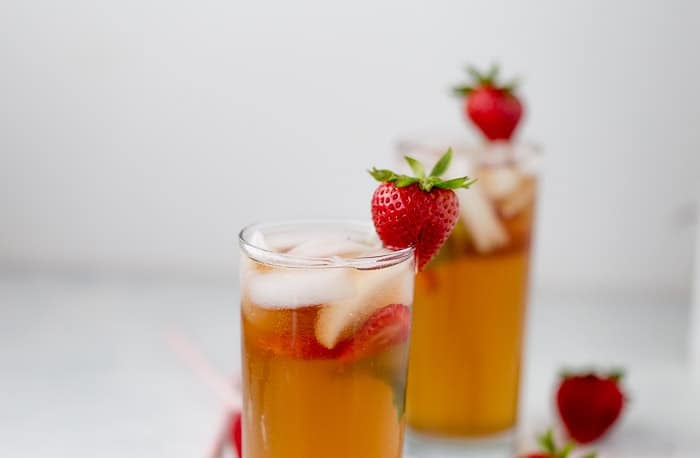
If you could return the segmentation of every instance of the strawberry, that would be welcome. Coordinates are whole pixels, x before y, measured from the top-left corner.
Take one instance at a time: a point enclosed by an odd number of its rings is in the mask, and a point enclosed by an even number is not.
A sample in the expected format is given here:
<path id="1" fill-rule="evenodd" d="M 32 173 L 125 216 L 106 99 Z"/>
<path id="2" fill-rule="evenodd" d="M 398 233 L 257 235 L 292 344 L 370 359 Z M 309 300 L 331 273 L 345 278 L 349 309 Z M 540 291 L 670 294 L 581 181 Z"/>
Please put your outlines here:
<path id="1" fill-rule="evenodd" d="M 373 168 L 370 173 L 376 180 L 382 182 L 375 191 L 372 198 L 372 217 L 378 236 L 387 247 L 394 249 L 401 249 L 414 246 L 417 265 L 419 271 L 434 256 L 445 241 L 456 224 L 458 216 L 458 201 L 454 189 L 467 188 L 476 181 L 467 177 L 444 180 L 440 178 L 448 168 L 452 158 L 452 150 L 450 149 L 438 160 L 428 176 L 421 162 L 409 157 L 405 158 L 416 176 L 398 175 L 389 170 Z"/>
<path id="2" fill-rule="evenodd" d="M 538 437 L 538 442 L 541 448 L 541 451 L 528 453 L 529 454 L 520 455 L 519 458 L 568 458 L 573 448 L 573 444 L 569 443 L 560 449 L 555 444 L 552 430 L 548 430 L 546 433 Z M 589 453 L 581 458 L 596 458 L 596 453 Z"/>
<path id="3" fill-rule="evenodd" d="M 232 417 L 231 423 L 230 438 L 232 444 L 235 448 L 238 458 L 242 458 L 242 419 L 241 412 L 235 412 Z"/>
<path id="4" fill-rule="evenodd" d="M 390 304 L 376 311 L 367 320 L 342 349 L 339 359 L 345 362 L 353 362 L 380 352 L 394 345 L 402 343 L 408 339 L 410 332 L 411 311 L 407 306 L 399 304 Z"/>
<path id="5" fill-rule="evenodd" d="M 556 401 L 560 417 L 570 437 L 580 443 L 588 443 L 594 441 L 602 436 L 609 430 L 619 417 L 623 409 L 625 397 L 619 386 L 619 381 L 622 376 L 619 372 L 606 375 L 601 375 L 591 372 L 577 375 L 565 374 L 559 386 L 556 396 Z"/>
<path id="6" fill-rule="evenodd" d="M 260 338 L 257 342 L 257 346 L 278 356 L 286 357 L 290 358 L 311 360 L 312 359 L 331 359 L 337 357 L 341 349 L 339 345 L 332 349 L 328 349 L 319 343 L 313 333 L 303 332 L 295 333 L 285 332 L 268 334 Z"/>
<path id="7" fill-rule="evenodd" d="M 498 66 L 493 66 L 487 74 L 482 74 L 473 67 L 469 67 L 467 71 L 472 77 L 474 81 L 469 84 L 459 86 L 454 88 L 454 94 L 465 99 L 465 113 L 489 140 L 510 140 L 522 116 L 523 110 L 522 104 L 514 92 L 516 84 L 512 82 L 503 86 L 497 83 Z"/>

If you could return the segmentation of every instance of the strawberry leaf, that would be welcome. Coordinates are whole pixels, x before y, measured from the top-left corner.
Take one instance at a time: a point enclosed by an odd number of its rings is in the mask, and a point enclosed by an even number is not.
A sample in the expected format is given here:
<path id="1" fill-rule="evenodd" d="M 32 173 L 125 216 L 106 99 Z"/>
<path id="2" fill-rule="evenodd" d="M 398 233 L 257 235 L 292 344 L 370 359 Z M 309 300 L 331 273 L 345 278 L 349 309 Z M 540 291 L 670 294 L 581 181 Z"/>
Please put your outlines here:
<path id="1" fill-rule="evenodd" d="M 432 169 L 430 173 L 430 177 L 439 177 L 444 174 L 449 167 L 453 155 L 452 148 L 449 148 L 446 153 L 442 156 L 440 158 L 436 163 Z"/>
<path id="2" fill-rule="evenodd" d="M 574 447 L 572 443 L 567 443 L 561 450 L 557 452 L 556 457 L 559 458 L 567 458 L 570 453 Z"/>
<path id="3" fill-rule="evenodd" d="M 483 73 L 473 66 L 468 66 L 466 70 L 469 76 L 469 83 L 458 85 L 453 88 L 454 95 L 461 97 L 469 96 L 472 93 L 482 87 L 490 87 L 504 92 L 510 94 L 514 94 L 518 82 L 516 78 L 504 84 L 498 82 L 500 70 L 498 64 L 493 64 L 487 72 Z"/>
<path id="4" fill-rule="evenodd" d="M 461 177 L 443 181 L 441 181 L 435 184 L 434 183 L 434 187 L 442 189 L 448 189 L 452 190 L 462 188 L 469 188 L 472 184 L 476 183 L 477 179 L 472 179 L 468 177 Z"/>
<path id="5" fill-rule="evenodd" d="M 466 70 L 468 74 L 480 85 L 484 83 L 484 78 L 476 67 L 469 65 Z"/>
<path id="6" fill-rule="evenodd" d="M 488 73 L 483 77 L 484 82 L 491 83 L 495 82 L 498 76 L 499 71 L 499 67 L 498 65 L 494 63 L 490 68 Z"/>
<path id="7" fill-rule="evenodd" d="M 406 156 L 404 158 L 417 178 L 424 178 L 426 175 L 425 169 L 422 163 L 416 159 Z"/>
<path id="8" fill-rule="evenodd" d="M 618 368 L 608 373 L 607 376 L 610 379 L 616 382 L 619 382 L 624 376 L 624 370 L 620 368 Z"/>
<path id="9" fill-rule="evenodd" d="M 406 175 L 400 175 L 393 181 L 396 186 L 400 188 L 412 185 L 412 184 L 420 182 L 420 179 L 415 177 L 411 177 Z"/>
<path id="10" fill-rule="evenodd" d="M 367 172 L 378 181 L 392 183 L 397 187 L 406 187 L 417 183 L 422 191 L 429 192 L 435 187 L 442 189 L 452 190 L 460 188 L 467 188 L 477 181 L 468 177 L 461 177 L 448 180 L 443 180 L 439 177 L 448 169 L 452 156 L 452 150 L 450 147 L 438 161 L 433 168 L 430 175 L 426 176 L 425 168 L 421 162 L 413 158 L 406 156 L 405 158 L 416 176 L 400 175 L 388 169 L 378 169 L 374 167 Z"/>
<path id="11" fill-rule="evenodd" d="M 378 181 L 383 182 L 392 182 L 396 180 L 397 176 L 393 171 L 386 169 L 379 169 L 373 168 L 367 172 Z"/>
<path id="12" fill-rule="evenodd" d="M 582 458 L 597 458 L 597 454 L 595 452 L 591 452 L 581 457 Z"/>
<path id="13" fill-rule="evenodd" d="M 459 85 L 461 86 L 457 86 L 453 87 L 452 91 L 453 95 L 454 95 L 461 98 L 470 95 L 474 92 L 474 88 L 468 85 Z"/>
<path id="14" fill-rule="evenodd" d="M 501 89 L 505 92 L 511 94 L 516 90 L 520 82 L 516 79 L 514 79 L 504 84 Z"/>
<path id="15" fill-rule="evenodd" d="M 554 457 L 556 453 L 556 447 L 554 443 L 553 434 L 551 429 L 544 434 L 538 437 L 538 442 L 542 450 L 548 453 Z"/>

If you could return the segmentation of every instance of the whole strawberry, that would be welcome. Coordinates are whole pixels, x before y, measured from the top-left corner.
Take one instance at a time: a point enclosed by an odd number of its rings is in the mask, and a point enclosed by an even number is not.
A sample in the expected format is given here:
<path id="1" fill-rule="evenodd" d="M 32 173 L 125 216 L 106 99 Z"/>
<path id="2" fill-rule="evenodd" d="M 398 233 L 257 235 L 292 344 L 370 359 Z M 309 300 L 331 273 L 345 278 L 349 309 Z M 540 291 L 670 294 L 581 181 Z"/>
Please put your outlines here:
<path id="1" fill-rule="evenodd" d="M 601 375 L 591 372 L 580 374 L 565 374 L 557 391 L 556 398 L 557 407 L 562 421 L 570 437 L 580 443 L 588 443 L 594 441 L 604 435 L 618 419 L 624 407 L 625 397 L 619 385 L 622 375 L 618 372 L 606 375 Z"/>
<path id="2" fill-rule="evenodd" d="M 515 92 L 515 82 L 504 85 L 499 84 L 497 80 L 498 72 L 498 66 L 493 66 L 488 73 L 483 74 L 473 67 L 469 67 L 467 71 L 471 75 L 473 80 L 468 84 L 459 86 L 454 88 L 455 94 L 465 100 L 465 113 L 489 140 L 510 140 L 523 114 L 523 107 Z"/>
<path id="3" fill-rule="evenodd" d="M 389 170 L 373 168 L 370 173 L 374 178 L 382 183 L 375 191 L 372 198 L 372 217 L 377 233 L 384 244 L 391 249 L 402 249 L 411 246 L 415 248 L 417 266 L 420 270 L 434 256 L 445 241 L 456 224 L 458 216 L 458 201 L 454 189 L 467 188 L 476 181 L 467 177 L 444 180 L 441 177 L 448 168 L 452 158 L 452 150 L 450 149 L 438 160 L 428 176 L 421 162 L 409 157 L 405 158 L 416 176 L 398 175 Z"/>
<path id="4" fill-rule="evenodd" d="M 520 455 L 519 458 L 568 458 L 573 448 L 572 444 L 566 444 L 563 448 L 559 449 L 555 444 L 553 434 L 549 429 L 546 433 L 538 437 L 538 442 L 540 446 L 541 450 L 537 452 L 527 453 L 529 454 Z M 580 458 L 596 458 L 596 453 L 590 453 Z"/>

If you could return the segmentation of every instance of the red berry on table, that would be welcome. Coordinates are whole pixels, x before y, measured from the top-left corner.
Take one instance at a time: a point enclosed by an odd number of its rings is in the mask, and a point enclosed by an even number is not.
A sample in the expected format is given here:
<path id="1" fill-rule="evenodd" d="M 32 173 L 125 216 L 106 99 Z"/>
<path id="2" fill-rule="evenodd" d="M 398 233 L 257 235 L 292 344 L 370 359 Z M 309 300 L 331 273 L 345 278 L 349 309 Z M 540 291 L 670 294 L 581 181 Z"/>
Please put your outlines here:
<path id="1" fill-rule="evenodd" d="M 509 140 L 512 136 L 518 125 L 523 113 L 523 106 L 515 92 L 515 82 L 503 85 L 498 83 L 497 79 L 498 73 L 498 66 L 493 66 L 489 72 L 484 74 L 472 67 L 467 68 L 473 80 L 468 84 L 459 86 L 454 88 L 455 94 L 464 98 L 464 106 L 465 114 L 489 140 Z"/>
<path id="2" fill-rule="evenodd" d="M 552 430 L 548 430 L 546 433 L 538 437 L 538 443 L 541 449 L 542 450 L 521 455 L 517 458 L 568 458 L 573 448 L 573 444 L 566 444 L 563 448 L 558 448 L 555 443 Z M 596 453 L 590 453 L 580 458 L 596 458 Z"/>
<path id="3" fill-rule="evenodd" d="M 344 347 L 339 359 L 346 362 L 355 361 L 377 353 L 392 346 L 406 341 L 410 333 L 410 310 L 407 306 L 399 304 L 390 304 L 373 313 Z"/>
<path id="4" fill-rule="evenodd" d="M 241 412 L 236 412 L 232 417 L 230 435 L 230 439 L 237 453 L 237 457 L 240 458 L 242 457 L 242 419 Z"/>
<path id="5" fill-rule="evenodd" d="M 373 194 L 371 207 L 372 217 L 378 236 L 387 247 L 394 249 L 402 249 L 411 246 L 415 247 L 415 254 L 418 269 L 422 269 L 444 243 L 457 222 L 459 204 L 454 189 L 467 188 L 476 181 L 467 177 L 463 177 L 447 180 L 441 178 L 449 166 L 452 158 L 451 148 L 438 160 L 428 176 L 421 162 L 409 157 L 405 158 L 416 176 L 398 175 L 389 170 L 379 170 L 374 168 L 369 172 L 375 179 L 381 182 Z"/>
<path id="6" fill-rule="evenodd" d="M 596 440 L 608 432 L 619 417 L 624 407 L 625 397 L 619 385 L 621 374 L 617 373 L 602 375 L 594 373 L 585 373 L 583 374 L 565 375 L 559 386 L 556 395 L 556 402 L 560 417 L 570 437 L 580 443 L 588 443 Z"/>

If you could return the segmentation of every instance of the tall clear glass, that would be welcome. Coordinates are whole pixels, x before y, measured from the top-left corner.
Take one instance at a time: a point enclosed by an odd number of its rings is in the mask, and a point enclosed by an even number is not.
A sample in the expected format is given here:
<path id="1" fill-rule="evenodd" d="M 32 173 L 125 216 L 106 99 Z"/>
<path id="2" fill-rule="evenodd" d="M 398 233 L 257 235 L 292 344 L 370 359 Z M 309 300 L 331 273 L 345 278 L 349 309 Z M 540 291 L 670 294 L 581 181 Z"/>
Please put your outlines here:
<path id="1" fill-rule="evenodd" d="M 415 270 L 412 249 L 393 251 L 381 247 L 371 224 L 331 221 L 295 222 L 251 225 L 240 232 L 243 401 L 242 441 L 244 458 L 397 458 L 401 457 L 405 419 L 404 411 L 409 339 Z"/>
<path id="2" fill-rule="evenodd" d="M 476 148 L 452 142 L 455 155 L 449 176 L 469 175 L 480 180 L 469 189 L 457 191 L 460 205 L 460 218 L 454 231 L 437 256 L 417 275 L 407 400 L 407 417 L 409 426 L 416 436 L 462 439 L 505 438 L 516 424 L 525 309 L 527 301 L 530 252 L 535 210 L 539 154 L 536 148 L 497 142 Z M 450 144 L 434 141 L 401 141 L 399 154 L 416 157 L 428 164 L 434 163 Z"/>

